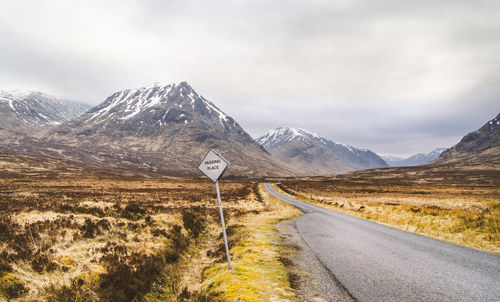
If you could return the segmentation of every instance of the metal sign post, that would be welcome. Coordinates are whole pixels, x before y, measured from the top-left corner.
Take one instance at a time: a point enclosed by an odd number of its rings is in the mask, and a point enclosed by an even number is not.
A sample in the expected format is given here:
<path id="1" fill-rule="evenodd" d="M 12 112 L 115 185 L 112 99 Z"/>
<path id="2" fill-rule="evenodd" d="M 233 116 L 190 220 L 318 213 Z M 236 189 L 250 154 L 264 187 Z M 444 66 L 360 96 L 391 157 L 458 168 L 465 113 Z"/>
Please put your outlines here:
<path id="1" fill-rule="evenodd" d="M 221 201 L 218 181 L 216 181 L 216 188 L 218 203 L 221 221 L 223 235 L 226 253 L 228 264 L 229 269 L 231 269 L 231 264 L 228 245 L 227 239 L 225 226 Z"/>
<path id="2" fill-rule="evenodd" d="M 216 152 L 211 149 L 207 154 L 200 164 L 198 168 L 213 181 L 215 182 L 216 186 L 217 199 L 218 203 L 223 235 L 229 269 L 231 269 L 231 264 L 228 245 L 225 226 L 222 207 L 221 202 L 219 186 L 218 180 L 226 169 L 230 164 L 229 162 Z"/>

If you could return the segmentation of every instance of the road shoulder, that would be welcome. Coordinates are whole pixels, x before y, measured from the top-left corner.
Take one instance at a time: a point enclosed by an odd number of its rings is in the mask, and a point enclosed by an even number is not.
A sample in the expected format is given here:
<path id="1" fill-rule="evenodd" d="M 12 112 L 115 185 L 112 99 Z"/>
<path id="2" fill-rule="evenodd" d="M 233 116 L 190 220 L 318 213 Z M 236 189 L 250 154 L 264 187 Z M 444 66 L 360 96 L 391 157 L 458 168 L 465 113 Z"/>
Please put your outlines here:
<path id="1" fill-rule="evenodd" d="M 280 239 L 280 244 L 285 247 L 285 251 L 282 257 L 282 261 L 287 267 L 289 274 L 289 278 L 292 286 L 297 292 L 299 300 L 315 302 L 330 301 L 355 301 L 344 287 L 337 281 L 333 275 L 319 260 L 312 250 L 302 238 L 296 228 L 296 221 L 303 218 L 299 217 L 289 221 L 276 225 L 276 228 L 279 233 Z"/>

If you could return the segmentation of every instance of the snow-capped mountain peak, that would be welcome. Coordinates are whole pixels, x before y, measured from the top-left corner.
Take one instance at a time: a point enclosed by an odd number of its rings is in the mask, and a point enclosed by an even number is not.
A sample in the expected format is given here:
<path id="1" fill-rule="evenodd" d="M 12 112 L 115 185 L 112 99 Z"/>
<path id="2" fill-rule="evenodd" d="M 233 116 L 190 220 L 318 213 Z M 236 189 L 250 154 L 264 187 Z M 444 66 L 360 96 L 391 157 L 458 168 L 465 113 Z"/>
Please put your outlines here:
<path id="1" fill-rule="evenodd" d="M 144 119 L 144 115 L 154 119 L 162 125 L 174 119 L 179 122 L 186 124 L 192 121 L 193 116 L 200 114 L 207 117 L 216 117 L 222 125 L 226 127 L 231 125 L 235 122 L 212 103 L 199 94 L 190 86 L 185 81 L 178 84 L 172 84 L 162 85 L 158 83 L 145 87 L 134 89 L 129 89 L 114 93 L 101 104 L 90 111 L 86 116 L 87 119 L 97 122 L 105 122 L 111 120 L 124 123 L 138 119 Z"/>
<path id="2" fill-rule="evenodd" d="M 7 91 L 0 91 L 0 117 L 1 115 L 0 127 L 13 131 L 27 134 L 49 125 L 57 125 L 76 118 L 88 110 L 90 106 L 85 104 L 77 103 L 61 98 L 55 97 L 38 91 L 20 90 L 11 90 Z"/>
<path id="3" fill-rule="evenodd" d="M 113 94 L 78 119 L 38 132 L 37 136 L 48 142 L 60 143 L 77 149 L 107 157 L 104 164 L 132 167 L 139 169 L 175 175 L 199 175 L 198 165 L 200 160 L 210 148 L 216 149 L 232 162 L 231 173 L 248 176 L 258 176 L 268 173 L 272 175 L 283 175 L 296 172 L 284 163 L 276 161 L 258 145 L 244 129 L 212 103 L 199 94 L 185 82 L 163 85 L 157 83 L 146 87 L 120 91 Z"/>
<path id="4" fill-rule="evenodd" d="M 371 151 L 366 149 L 360 149 L 344 144 L 335 142 L 316 133 L 304 129 L 293 127 L 280 127 L 268 132 L 255 140 L 260 144 L 270 153 L 285 162 L 292 162 L 306 170 L 312 175 L 320 175 L 370 168 L 387 166 L 381 158 Z"/>
<path id="5" fill-rule="evenodd" d="M 175 84 L 171 85 L 161 86 L 157 83 L 153 84 L 153 85 L 136 89 L 128 89 L 115 93 L 106 99 L 106 101 L 90 112 L 90 120 L 99 119 L 106 119 L 110 117 L 110 113 L 115 113 L 120 120 L 126 120 L 132 118 L 141 112 L 160 103 L 162 99 L 167 99 L 172 88 Z M 117 112 L 112 112 L 114 108 Z M 118 108 L 123 110 L 116 110 Z"/>
<path id="6" fill-rule="evenodd" d="M 339 147 L 344 148 L 352 152 L 355 148 L 351 146 L 341 143 L 337 143 L 314 132 L 305 129 L 294 127 L 280 127 L 269 131 L 262 136 L 255 140 L 265 148 L 269 148 L 278 147 L 294 140 L 300 140 L 308 142 L 314 142 L 322 144 L 328 147 L 335 146 Z M 365 149 L 358 149 L 361 150 L 368 151 Z"/>
<path id="7" fill-rule="evenodd" d="M 296 139 L 308 140 L 313 139 L 319 139 L 324 145 L 329 140 L 315 133 L 301 128 L 293 127 L 279 127 L 269 131 L 262 136 L 255 140 L 264 147 L 268 147 L 272 145 L 278 145 L 292 141 Z"/>

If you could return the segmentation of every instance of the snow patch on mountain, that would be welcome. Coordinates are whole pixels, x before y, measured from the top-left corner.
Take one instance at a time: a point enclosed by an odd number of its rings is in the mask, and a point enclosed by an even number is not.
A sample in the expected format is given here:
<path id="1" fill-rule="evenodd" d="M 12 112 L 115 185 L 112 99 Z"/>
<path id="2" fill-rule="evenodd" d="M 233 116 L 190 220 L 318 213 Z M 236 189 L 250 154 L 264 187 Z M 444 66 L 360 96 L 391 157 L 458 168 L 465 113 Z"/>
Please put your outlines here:
<path id="1" fill-rule="evenodd" d="M 166 119 L 168 115 L 177 114 L 177 118 L 186 119 L 182 121 L 185 125 L 190 122 L 188 115 L 184 112 L 191 110 L 195 111 L 197 106 L 204 107 L 199 110 L 208 112 L 208 114 L 216 114 L 218 119 L 222 125 L 228 125 L 233 121 L 228 116 L 213 104 L 195 91 L 185 82 L 169 84 L 163 86 L 157 83 L 146 87 L 121 91 L 114 94 L 107 98 L 105 102 L 93 109 L 87 116 L 88 120 L 93 120 L 101 122 L 114 119 L 124 121 L 130 120 L 149 110 L 153 111 L 162 108 L 168 108 L 163 115 L 163 119 Z"/>
<path id="2" fill-rule="evenodd" d="M 326 175 L 334 173 L 373 168 L 386 167 L 387 165 L 383 159 L 370 150 L 364 149 L 360 149 L 341 143 L 337 143 L 314 132 L 308 131 L 304 129 L 293 127 L 279 127 L 266 133 L 255 140 L 262 145 L 264 149 L 277 158 L 288 163 L 292 163 L 303 170 L 305 175 Z"/>
<path id="3" fill-rule="evenodd" d="M 49 125 L 57 125 L 76 118 L 88 110 L 90 105 L 73 102 L 65 99 L 59 98 L 35 91 L 21 90 L 10 90 L 8 91 L 0 91 L 0 118 L 1 116 L 0 126 L 15 132 L 27 133 Z"/>
<path id="4" fill-rule="evenodd" d="M 214 105 L 214 104 L 202 97 L 201 98 L 205 104 L 208 108 L 210 112 L 216 112 L 221 122 L 225 121 L 228 122 L 228 116 Z M 194 105 L 193 108 L 194 110 Z"/>
<path id="5" fill-rule="evenodd" d="M 123 107 L 123 110 L 119 111 L 120 115 L 118 118 L 122 120 L 127 120 L 132 118 L 141 112 L 160 103 L 162 99 L 166 98 L 172 89 L 172 85 L 167 85 L 163 87 L 155 83 L 154 85 L 137 89 L 127 90 L 121 91 L 114 94 L 106 101 L 107 105 L 95 112 L 91 115 L 90 119 L 108 118 L 112 117 L 111 110 L 119 106 Z"/>
<path id="6" fill-rule="evenodd" d="M 48 142 L 59 143 L 93 154 L 103 154 L 108 158 L 104 164 L 124 166 L 172 175 L 180 175 L 199 176 L 199 172 L 196 168 L 197 164 L 208 149 L 215 148 L 233 162 L 230 173 L 249 177 L 269 175 L 295 175 L 297 171 L 291 166 L 277 161 L 264 151 L 238 123 L 212 103 L 194 91 L 192 87 L 185 82 L 175 84 L 161 85 L 157 83 L 151 86 L 120 91 L 109 96 L 101 103 L 77 119 L 63 124 L 40 131 L 36 136 Z"/>
<path id="7" fill-rule="evenodd" d="M 323 137 L 316 133 L 301 128 L 293 127 L 280 127 L 269 131 L 262 136 L 255 140 L 265 148 L 272 147 L 276 146 L 279 147 L 284 144 L 292 141 L 296 139 L 311 140 L 315 140 L 326 146 L 334 145 L 339 147 L 343 147 L 352 152 L 356 149 L 357 150 L 361 150 L 348 145 L 342 143 L 338 143 L 324 137 Z"/>
<path id="8" fill-rule="evenodd" d="M 321 137 L 317 134 L 313 132 L 308 131 L 304 129 L 293 127 L 280 127 L 269 131 L 265 134 L 257 139 L 258 143 L 265 147 L 265 145 L 286 143 L 298 138 L 314 138 L 322 140 L 322 142 L 327 139 Z"/>

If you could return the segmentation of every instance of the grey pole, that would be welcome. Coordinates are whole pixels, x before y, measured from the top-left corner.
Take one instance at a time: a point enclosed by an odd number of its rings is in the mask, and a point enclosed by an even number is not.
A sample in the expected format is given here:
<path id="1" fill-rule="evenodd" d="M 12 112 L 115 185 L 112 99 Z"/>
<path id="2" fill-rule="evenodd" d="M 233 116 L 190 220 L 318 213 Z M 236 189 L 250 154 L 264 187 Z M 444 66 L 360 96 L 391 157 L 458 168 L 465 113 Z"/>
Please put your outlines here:
<path id="1" fill-rule="evenodd" d="M 219 188 L 218 179 L 216 182 L 216 189 L 218 202 L 220 214 L 222 229 L 227 258 L 228 264 L 229 269 L 232 269 L 231 264 L 229 252 L 225 226 L 221 201 Z"/>

